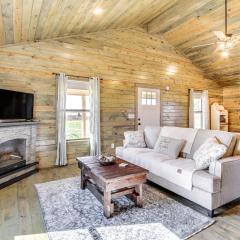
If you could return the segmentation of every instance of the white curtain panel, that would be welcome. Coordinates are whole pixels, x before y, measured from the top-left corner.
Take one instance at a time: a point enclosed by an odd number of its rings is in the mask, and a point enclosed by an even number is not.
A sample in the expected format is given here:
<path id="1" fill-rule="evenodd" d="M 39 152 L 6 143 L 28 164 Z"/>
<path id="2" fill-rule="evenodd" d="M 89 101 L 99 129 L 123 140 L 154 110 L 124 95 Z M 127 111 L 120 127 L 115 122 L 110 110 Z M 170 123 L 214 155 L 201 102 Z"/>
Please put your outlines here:
<path id="1" fill-rule="evenodd" d="M 190 128 L 194 128 L 194 89 L 190 89 L 189 92 L 189 126 Z"/>
<path id="2" fill-rule="evenodd" d="M 209 129 L 210 124 L 209 121 L 209 102 L 208 91 L 206 90 L 204 90 L 202 94 L 202 98 L 203 110 L 203 128 L 205 129 Z"/>
<path id="3" fill-rule="evenodd" d="M 56 165 L 60 166 L 67 165 L 66 143 L 66 133 L 65 129 L 66 117 L 66 101 L 67 81 L 67 77 L 64 73 L 60 73 L 57 77 L 57 108 L 56 117 L 57 137 L 57 150 Z"/>
<path id="4" fill-rule="evenodd" d="M 101 154 L 101 150 L 100 133 L 100 79 L 97 77 L 93 77 L 89 79 L 89 85 L 90 105 L 90 155 L 92 156 L 96 156 Z"/>

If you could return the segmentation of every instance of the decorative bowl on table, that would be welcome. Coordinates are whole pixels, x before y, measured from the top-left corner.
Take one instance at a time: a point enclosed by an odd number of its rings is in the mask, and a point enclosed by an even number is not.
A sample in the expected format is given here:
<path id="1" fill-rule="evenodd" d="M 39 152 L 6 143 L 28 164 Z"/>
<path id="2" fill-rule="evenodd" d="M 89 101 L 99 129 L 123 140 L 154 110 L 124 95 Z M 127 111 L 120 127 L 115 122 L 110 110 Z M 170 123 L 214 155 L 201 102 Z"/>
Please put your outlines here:
<path id="1" fill-rule="evenodd" d="M 112 155 L 99 155 L 98 157 L 97 155 L 97 159 L 101 165 L 106 166 L 112 165 L 115 164 L 116 157 Z"/>

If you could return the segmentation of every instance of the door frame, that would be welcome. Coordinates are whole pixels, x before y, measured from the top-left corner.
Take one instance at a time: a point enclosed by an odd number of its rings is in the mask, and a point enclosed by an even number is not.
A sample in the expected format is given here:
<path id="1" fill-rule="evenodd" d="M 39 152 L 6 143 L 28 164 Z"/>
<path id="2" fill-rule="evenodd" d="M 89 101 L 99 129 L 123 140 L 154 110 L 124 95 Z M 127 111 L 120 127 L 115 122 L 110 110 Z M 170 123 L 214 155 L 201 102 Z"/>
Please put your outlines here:
<path id="1" fill-rule="evenodd" d="M 138 112 L 138 88 L 144 88 L 155 89 L 159 89 L 160 93 L 160 127 L 162 123 L 162 116 L 161 112 L 162 106 L 162 96 L 161 92 L 162 90 L 160 86 L 159 85 L 143 84 L 136 83 L 134 84 L 135 90 L 135 114 L 134 129 L 137 130 L 138 128 L 138 118 L 137 120 Z"/>

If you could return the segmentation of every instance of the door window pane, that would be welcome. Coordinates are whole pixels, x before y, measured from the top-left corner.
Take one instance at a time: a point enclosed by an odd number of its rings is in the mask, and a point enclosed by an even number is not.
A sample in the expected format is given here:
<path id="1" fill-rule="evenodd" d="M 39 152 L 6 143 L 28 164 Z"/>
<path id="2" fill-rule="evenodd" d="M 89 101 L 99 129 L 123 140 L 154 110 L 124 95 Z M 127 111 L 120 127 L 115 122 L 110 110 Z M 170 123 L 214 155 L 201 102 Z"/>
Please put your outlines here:
<path id="1" fill-rule="evenodd" d="M 157 104 L 156 99 L 157 99 L 157 95 L 156 92 L 149 91 L 145 92 L 147 91 L 143 91 L 142 94 L 142 105 L 155 105 Z"/>

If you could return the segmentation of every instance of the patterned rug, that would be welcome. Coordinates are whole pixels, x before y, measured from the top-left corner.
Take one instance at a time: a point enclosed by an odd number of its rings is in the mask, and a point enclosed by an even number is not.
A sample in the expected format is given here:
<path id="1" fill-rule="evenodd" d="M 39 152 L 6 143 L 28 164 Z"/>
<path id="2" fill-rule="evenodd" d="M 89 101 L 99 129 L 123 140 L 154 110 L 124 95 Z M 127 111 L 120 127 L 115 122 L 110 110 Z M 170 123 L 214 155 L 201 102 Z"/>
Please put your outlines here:
<path id="1" fill-rule="evenodd" d="M 120 198 L 115 200 L 117 210 L 113 217 L 108 219 L 104 217 L 102 206 L 94 196 L 87 190 L 80 190 L 80 177 L 75 177 L 61 180 L 53 181 L 36 185 L 45 224 L 50 240 L 131 240 L 135 239 L 142 240 L 173 240 L 186 239 L 204 229 L 214 223 L 213 220 L 178 202 L 168 197 L 155 188 L 146 184 L 143 189 L 144 203 L 144 208 L 136 208 L 133 203 L 125 197 Z"/>

